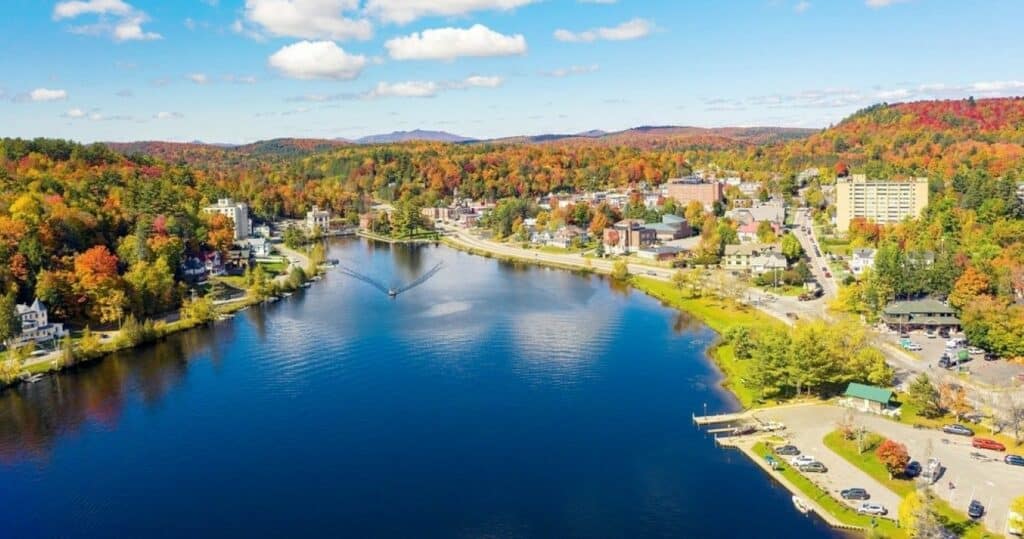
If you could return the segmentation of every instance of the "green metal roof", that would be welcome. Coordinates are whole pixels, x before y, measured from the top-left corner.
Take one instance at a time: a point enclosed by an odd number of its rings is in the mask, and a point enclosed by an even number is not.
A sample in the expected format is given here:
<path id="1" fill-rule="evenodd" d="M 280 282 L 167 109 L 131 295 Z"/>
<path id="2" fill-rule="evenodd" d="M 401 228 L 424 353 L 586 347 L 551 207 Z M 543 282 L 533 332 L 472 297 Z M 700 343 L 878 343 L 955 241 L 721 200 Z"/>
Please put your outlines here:
<path id="1" fill-rule="evenodd" d="M 863 399 L 884 404 L 888 404 L 891 400 L 893 395 L 892 391 L 884 388 L 856 383 L 850 383 L 847 388 L 843 396 Z"/>
<path id="2" fill-rule="evenodd" d="M 950 307 L 939 301 L 932 299 L 921 299 L 923 300 L 903 301 L 894 302 L 887 305 L 884 310 L 885 314 L 890 316 L 899 315 L 954 315 L 955 311 Z"/>

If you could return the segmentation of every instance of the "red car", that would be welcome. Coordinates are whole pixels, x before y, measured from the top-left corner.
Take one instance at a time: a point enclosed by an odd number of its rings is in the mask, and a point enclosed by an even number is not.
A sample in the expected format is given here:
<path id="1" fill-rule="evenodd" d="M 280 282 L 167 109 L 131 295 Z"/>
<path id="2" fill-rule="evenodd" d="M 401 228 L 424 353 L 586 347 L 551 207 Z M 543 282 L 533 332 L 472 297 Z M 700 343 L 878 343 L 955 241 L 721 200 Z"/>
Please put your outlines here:
<path id="1" fill-rule="evenodd" d="M 983 438 L 973 438 L 972 443 L 973 447 L 981 449 L 985 449 L 997 451 L 1004 451 L 1006 450 L 1005 446 L 1001 443 L 994 440 Z"/>

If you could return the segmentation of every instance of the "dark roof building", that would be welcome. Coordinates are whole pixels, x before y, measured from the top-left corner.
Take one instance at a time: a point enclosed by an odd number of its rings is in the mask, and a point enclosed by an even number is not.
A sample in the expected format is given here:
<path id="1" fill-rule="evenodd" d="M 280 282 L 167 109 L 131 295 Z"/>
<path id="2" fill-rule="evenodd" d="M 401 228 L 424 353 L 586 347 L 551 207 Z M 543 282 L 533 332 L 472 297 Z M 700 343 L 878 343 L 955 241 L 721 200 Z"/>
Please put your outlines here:
<path id="1" fill-rule="evenodd" d="M 883 321 L 891 327 L 910 330 L 917 329 L 955 328 L 961 326 L 954 310 L 945 303 L 932 299 L 921 299 L 923 300 L 901 301 L 893 302 L 886 306 L 883 312 Z"/>

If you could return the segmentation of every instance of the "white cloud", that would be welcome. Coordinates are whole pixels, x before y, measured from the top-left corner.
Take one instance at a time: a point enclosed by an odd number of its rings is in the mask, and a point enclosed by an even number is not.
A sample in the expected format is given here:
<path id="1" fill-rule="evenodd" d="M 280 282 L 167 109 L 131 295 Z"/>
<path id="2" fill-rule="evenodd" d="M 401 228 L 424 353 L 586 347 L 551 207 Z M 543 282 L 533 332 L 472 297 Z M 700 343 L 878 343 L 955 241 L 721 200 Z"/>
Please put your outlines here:
<path id="1" fill-rule="evenodd" d="M 536 2 L 539 0 L 368 0 L 366 7 L 367 12 L 387 22 L 403 24 L 425 16 L 460 16 L 474 11 L 489 10 L 510 10 Z"/>
<path id="2" fill-rule="evenodd" d="M 332 41 L 302 41 L 282 48 L 268 58 L 269 65 L 283 75 L 292 78 L 308 80 L 318 79 L 350 80 L 358 77 L 368 62 L 365 56 L 349 54 Z"/>
<path id="3" fill-rule="evenodd" d="M 495 88 L 500 87 L 504 82 L 504 78 L 497 76 L 470 76 L 462 82 L 465 87 Z"/>
<path id="4" fill-rule="evenodd" d="M 74 108 L 65 112 L 64 115 L 65 117 L 73 119 L 77 119 L 82 118 L 86 116 L 85 112 L 78 108 Z"/>
<path id="5" fill-rule="evenodd" d="M 605 5 L 618 3 L 617 0 L 576 0 L 580 3 L 597 4 L 605 4 Z"/>
<path id="6" fill-rule="evenodd" d="M 165 120 L 178 119 L 183 118 L 183 114 L 176 112 L 170 112 L 162 111 L 154 114 L 153 118 L 157 120 Z"/>
<path id="7" fill-rule="evenodd" d="M 258 82 L 258 79 L 254 76 L 248 75 L 244 75 L 244 76 L 228 74 L 223 76 L 223 80 L 227 82 L 238 84 L 254 84 Z"/>
<path id="8" fill-rule="evenodd" d="M 390 83 L 382 82 L 378 83 L 376 87 L 365 95 L 367 98 L 390 97 L 435 97 L 440 89 L 438 84 L 434 82 L 416 81 L 410 81 L 408 82 Z"/>
<path id="9" fill-rule="evenodd" d="M 587 43 L 599 40 L 616 41 L 632 40 L 646 37 L 653 31 L 654 27 L 650 21 L 640 18 L 635 18 L 613 27 L 602 27 L 580 32 L 574 32 L 560 28 L 554 32 L 555 39 L 565 42 L 580 42 Z"/>
<path id="10" fill-rule="evenodd" d="M 373 36 L 373 27 L 369 20 L 362 18 L 352 18 L 345 16 L 345 12 L 356 12 L 359 7 L 359 0 L 246 0 L 244 13 L 247 20 L 261 27 L 273 36 L 313 39 L 347 40 L 352 39 L 367 40 Z M 242 32 L 241 22 L 237 21 L 233 27 L 236 32 Z"/>
<path id="11" fill-rule="evenodd" d="M 203 85 L 207 84 L 209 82 L 209 78 L 206 74 L 202 73 L 193 73 L 186 75 L 186 78 L 196 84 Z"/>
<path id="12" fill-rule="evenodd" d="M 568 77 L 566 76 L 592 73 L 599 70 L 599 65 L 594 64 L 587 66 L 571 66 L 567 68 L 560 68 L 549 71 L 543 71 L 540 73 L 544 76 L 559 78 Z"/>
<path id="13" fill-rule="evenodd" d="M 467 29 L 455 28 L 450 27 L 426 30 L 390 40 L 384 44 L 391 58 L 397 60 L 453 60 L 459 57 L 478 57 L 501 56 L 525 54 L 527 50 L 526 40 L 522 34 L 504 35 L 494 31 L 483 25 L 477 24 Z"/>
<path id="14" fill-rule="evenodd" d="M 886 7 L 890 6 L 894 4 L 905 2 L 910 0 L 866 0 L 865 3 L 868 7 L 877 8 Z"/>
<path id="15" fill-rule="evenodd" d="M 29 98 L 34 102 L 44 102 L 59 101 L 67 99 L 68 95 L 66 90 L 60 89 L 36 88 L 29 93 Z"/>
<path id="16" fill-rule="evenodd" d="M 1024 89 L 1024 81 L 987 81 L 974 83 L 967 88 L 970 90 L 985 93 L 996 93 Z"/>
<path id="17" fill-rule="evenodd" d="M 84 1 L 74 0 L 57 3 L 54 9 L 53 16 L 54 20 L 74 19 L 84 15 L 94 15 L 99 18 L 96 23 L 74 26 L 70 27 L 70 31 L 77 34 L 90 35 L 108 35 L 116 41 L 144 41 L 162 39 L 160 34 L 144 30 L 141 26 L 151 20 L 145 12 L 136 9 L 121 0 L 92 0 Z M 111 22 L 110 17 L 116 18 Z"/>
<path id="18" fill-rule="evenodd" d="M 799 1 L 794 7 L 794 11 L 799 14 L 799 13 L 803 13 L 807 11 L 811 7 L 811 3 L 807 1 Z"/>

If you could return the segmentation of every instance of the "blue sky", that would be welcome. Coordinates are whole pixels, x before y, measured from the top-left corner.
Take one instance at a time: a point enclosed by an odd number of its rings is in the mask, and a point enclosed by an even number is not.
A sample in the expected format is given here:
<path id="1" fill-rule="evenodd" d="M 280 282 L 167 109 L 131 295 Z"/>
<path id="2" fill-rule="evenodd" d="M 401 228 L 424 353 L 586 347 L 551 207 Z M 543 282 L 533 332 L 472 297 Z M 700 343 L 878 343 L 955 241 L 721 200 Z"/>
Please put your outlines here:
<path id="1" fill-rule="evenodd" d="M 870 103 L 931 98 L 1024 95 L 1024 43 L 1018 37 L 1024 2 L 933 0 L 216 0 L 7 0 L 1 21 L 0 136 L 59 136 L 84 141 L 158 140 L 240 142 L 279 137 L 354 137 L 393 130 L 438 129 L 478 137 L 622 128 L 656 124 L 712 126 L 755 125 L 823 127 Z"/>

